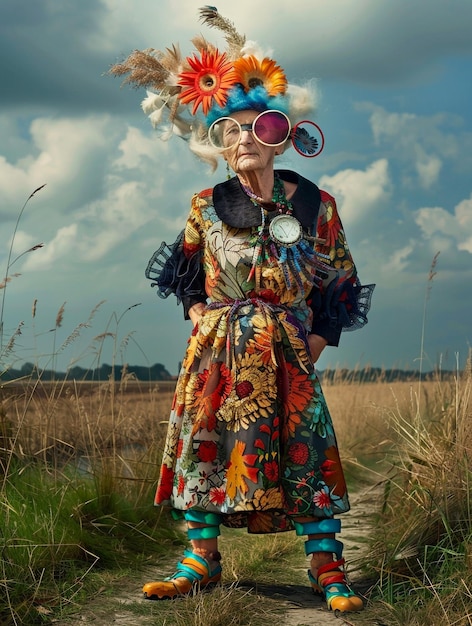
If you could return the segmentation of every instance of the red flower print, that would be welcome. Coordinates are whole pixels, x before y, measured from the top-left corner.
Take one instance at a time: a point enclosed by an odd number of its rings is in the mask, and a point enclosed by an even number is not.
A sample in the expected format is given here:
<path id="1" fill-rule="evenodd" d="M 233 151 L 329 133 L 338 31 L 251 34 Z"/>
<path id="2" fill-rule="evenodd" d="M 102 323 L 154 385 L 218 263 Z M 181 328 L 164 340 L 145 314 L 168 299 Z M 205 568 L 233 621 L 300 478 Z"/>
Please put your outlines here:
<path id="1" fill-rule="evenodd" d="M 156 505 L 164 501 L 169 499 L 172 492 L 173 487 L 174 471 L 172 468 L 168 468 L 166 465 L 162 465 L 161 468 L 160 478 L 155 499 Z"/>
<path id="2" fill-rule="evenodd" d="M 184 492 L 185 486 L 185 482 L 184 478 L 182 474 L 181 473 L 178 477 L 178 495 L 180 495 Z"/>
<path id="3" fill-rule="evenodd" d="M 182 454 L 183 444 L 183 439 L 179 439 L 177 445 L 176 454 L 176 458 L 180 458 Z"/>
<path id="4" fill-rule="evenodd" d="M 298 465 L 303 466 L 307 463 L 309 456 L 309 450 L 307 444 L 299 442 L 297 442 L 289 446 L 288 453 L 290 459 L 294 464 Z"/>
<path id="5" fill-rule="evenodd" d="M 315 492 L 313 497 L 313 501 L 316 506 L 321 509 L 326 508 L 330 508 L 331 502 L 329 492 L 326 487 L 322 490 Z"/>
<path id="6" fill-rule="evenodd" d="M 336 446 L 331 446 L 325 450 L 326 459 L 320 467 L 323 477 L 324 482 L 330 487 L 332 492 L 336 495 L 343 497 L 346 492 L 347 488 L 343 472 L 338 450 Z"/>
<path id="7" fill-rule="evenodd" d="M 183 245 L 183 250 L 185 257 L 189 259 L 190 258 L 200 249 L 200 245 L 199 244 L 191 243 L 186 240 L 184 240 Z"/>
<path id="8" fill-rule="evenodd" d="M 258 439 L 260 438 L 256 439 L 254 443 L 254 447 L 258 449 L 265 450 L 265 446 L 264 442 L 260 439 Z"/>
<path id="9" fill-rule="evenodd" d="M 210 462 L 215 460 L 217 455 L 217 446 L 215 442 L 211 441 L 202 441 L 200 444 L 196 454 L 200 461 L 205 462 Z"/>
<path id="10" fill-rule="evenodd" d="M 278 465 L 276 461 L 272 461 L 264 463 L 263 470 L 265 475 L 269 481 L 274 482 L 278 482 L 279 473 L 279 469 Z"/>
<path id="11" fill-rule="evenodd" d="M 231 389 L 231 373 L 224 363 L 213 363 L 209 370 L 205 370 L 199 374 L 195 385 L 194 396 L 195 398 L 194 407 L 198 409 L 193 432 L 194 435 L 199 429 L 204 428 L 210 431 L 215 429 L 216 421 L 215 412 L 221 405 L 228 396 Z"/>
<path id="12" fill-rule="evenodd" d="M 295 436 L 296 431 L 301 422 L 301 415 L 311 401 L 313 396 L 313 386 L 308 374 L 291 364 L 286 362 L 283 374 L 279 374 L 279 387 L 282 391 L 282 399 L 284 407 L 283 430 L 283 436 L 285 440 Z"/>
<path id="13" fill-rule="evenodd" d="M 286 409 L 287 413 L 293 413 L 302 412 L 313 397 L 313 386 L 308 374 L 306 372 L 302 371 L 290 363 L 285 364 L 288 377 L 288 385 L 289 385 L 287 398 L 285 399 Z"/>
<path id="14" fill-rule="evenodd" d="M 238 397 L 240 399 L 251 395 L 254 390 L 254 388 L 251 382 L 247 380 L 245 380 L 240 383 L 236 385 L 235 390 Z"/>
<path id="15" fill-rule="evenodd" d="M 209 498 L 211 503 L 217 505 L 222 505 L 224 502 L 226 497 L 226 493 L 224 488 L 222 487 L 212 487 L 210 490 L 209 494 Z"/>

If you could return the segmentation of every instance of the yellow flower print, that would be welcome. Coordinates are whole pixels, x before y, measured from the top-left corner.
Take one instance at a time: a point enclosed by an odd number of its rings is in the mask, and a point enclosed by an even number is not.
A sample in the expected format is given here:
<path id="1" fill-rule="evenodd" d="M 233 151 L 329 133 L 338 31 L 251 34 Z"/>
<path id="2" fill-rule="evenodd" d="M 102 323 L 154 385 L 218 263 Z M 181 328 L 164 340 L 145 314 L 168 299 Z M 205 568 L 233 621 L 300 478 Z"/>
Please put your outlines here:
<path id="1" fill-rule="evenodd" d="M 194 225 L 191 220 L 188 220 L 185 229 L 184 240 L 186 246 L 191 247 L 193 246 L 198 247 L 201 243 L 201 238 L 200 234 L 198 230 Z"/>
<path id="2" fill-rule="evenodd" d="M 311 368 L 310 361 L 306 344 L 303 338 L 298 336 L 299 331 L 296 326 L 287 321 L 285 313 L 280 320 L 289 340 L 300 367 L 306 374 Z"/>
<path id="3" fill-rule="evenodd" d="M 249 488 L 247 482 L 249 480 L 257 484 L 258 469 L 253 466 L 257 459 L 257 454 L 250 454 L 244 455 L 246 443 L 236 440 L 235 445 L 231 453 L 229 465 L 226 475 L 226 492 L 228 497 L 232 500 L 234 500 L 238 491 L 244 495 L 248 492 Z"/>
<path id="4" fill-rule="evenodd" d="M 257 489 L 254 493 L 253 501 L 256 510 L 272 510 L 283 509 L 285 505 L 280 488 L 270 488 L 268 489 Z"/>
<path id="5" fill-rule="evenodd" d="M 276 380 L 275 367 L 265 366 L 263 376 L 260 370 L 262 363 L 261 355 L 255 354 L 246 354 L 239 361 L 237 379 L 234 384 L 234 388 L 218 412 L 218 419 L 227 423 L 227 428 L 237 433 L 241 428 L 248 429 L 249 425 L 261 418 L 268 418 L 272 412 L 272 407 L 276 399 Z"/>
<path id="6" fill-rule="evenodd" d="M 199 194 L 195 194 L 192 198 L 192 207 L 197 208 L 204 208 L 208 206 L 208 202 Z"/>
<path id="7" fill-rule="evenodd" d="M 272 291 L 280 297 L 280 302 L 283 304 L 292 303 L 299 293 L 299 288 L 296 280 L 293 281 L 294 284 L 289 288 L 287 288 L 284 275 L 280 266 L 276 265 L 276 266 L 267 268 L 263 270 L 263 286 L 264 288 Z M 308 281 L 302 277 L 302 281 L 308 285 Z"/>
<path id="8" fill-rule="evenodd" d="M 211 347 L 213 355 L 215 359 L 226 345 L 227 331 L 227 310 L 222 309 L 206 309 L 199 323 L 199 345 L 202 350 Z"/>
<path id="9" fill-rule="evenodd" d="M 164 451 L 163 454 L 162 463 L 166 465 L 170 468 L 174 466 L 175 460 L 177 456 L 178 443 L 180 435 L 180 429 L 175 423 L 171 423 L 168 429 L 168 433 Z"/>
<path id="10" fill-rule="evenodd" d="M 254 337 L 248 341 L 247 350 L 247 354 L 258 354 L 265 365 L 268 365 L 272 360 L 275 366 L 274 344 L 280 340 L 280 333 L 276 325 L 270 320 L 259 314 L 255 314 L 252 319 L 254 330 Z"/>

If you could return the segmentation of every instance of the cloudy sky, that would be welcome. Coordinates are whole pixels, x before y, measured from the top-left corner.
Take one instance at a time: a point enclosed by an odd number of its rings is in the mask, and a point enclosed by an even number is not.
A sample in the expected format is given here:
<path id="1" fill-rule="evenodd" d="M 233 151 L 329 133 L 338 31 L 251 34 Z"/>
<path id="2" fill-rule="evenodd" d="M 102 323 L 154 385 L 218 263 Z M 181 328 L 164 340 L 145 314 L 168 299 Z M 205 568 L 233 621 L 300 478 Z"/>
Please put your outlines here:
<path id="1" fill-rule="evenodd" d="M 219 33 L 198 23 L 199 0 L 1 0 L 0 11 L 0 282 L 7 272 L 12 279 L 0 293 L 3 316 L 3 349 L 23 321 L 13 352 L 5 360 L 17 367 L 27 360 L 64 367 L 98 362 L 162 363 L 175 374 L 190 330 L 174 300 L 160 301 L 143 275 L 148 259 L 163 239 L 172 243 L 185 221 L 192 194 L 226 178 L 223 166 L 213 174 L 187 150 L 185 143 L 176 137 L 166 143 L 159 140 L 139 106 L 146 93 L 120 86 L 120 80 L 103 74 L 135 48 L 164 48 L 178 41 L 186 54 L 193 52 L 190 40 L 197 32 L 220 44 Z M 469 0 L 279 0 L 269 2 L 219 0 L 218 9 L 245 34 L 269 50 L 294 84 L 314 79 L 319 95 L 316 120 L 327 137 L 325 151 L 315 159 L 304 159 L 289 150 L 278 165 L 296 170 L 336 196 L 362 283 L 377 283 L 369 323 L 363 330 L 343 335 L 340 347 L 326 349 L 319 366 L 419 367 L 423 346 L 423 370 L 440 364 L 447 369 L 465 361 L 471 340 L 472 276 L 472 118 L 471 114 L 472 4 Z M 27 203 L 18 223 L 21 209 L 30 193 L 45 184 Z M 62 324 L 56 327 L 56 316 L 64 304 Z M 439 251 L 431 281 L 431 261 Z M 41 242 L 44 247 L 26 252 Z"/>

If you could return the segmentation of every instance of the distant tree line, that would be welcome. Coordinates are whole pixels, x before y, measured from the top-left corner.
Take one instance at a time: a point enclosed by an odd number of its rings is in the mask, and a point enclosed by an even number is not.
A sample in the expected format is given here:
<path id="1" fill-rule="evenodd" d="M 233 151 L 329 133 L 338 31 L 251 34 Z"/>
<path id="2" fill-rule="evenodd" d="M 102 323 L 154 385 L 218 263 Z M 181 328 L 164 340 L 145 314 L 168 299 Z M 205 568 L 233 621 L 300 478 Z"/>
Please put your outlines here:
<path id="1" fill-rule="evenodd" d="M 111 380 L 120 381 L 124 375 L 130 374 L 140 381 L 161 381 L 172 380 L 173 376 L 168 372 L 164 365 L 157 363 L 150 366 L 115 365 L 103 364 L 98 368 L 92 369 L 85 369 L 79 366 L 70 367 L 66 372 L 60 372 L 53 370 L 39 369 L 32 363 L 27 362 L 22 365 L 20 369 L 9 369 L 2 373 L 0 371 L 0 380 L 9 381 L 27 378 L 32 379 L 41 379 L 42 381 L 63 380 L 90 381 L 100 381 Z"/>
<path id="2" fill-rule="evenodd" d="M 352 370 L 347 368 L 327 369 L 317 373 L 321 380 L 332 384 L 339 383 L 351 383 L 386 382 L 414 382 L 420 379 L 425 381 L 444 380 L 449 380 L 457 376 L 457 371 L 441 370 L 435 370 L 421 373 L 417 370 L 390 369 L 369 367 L 365 367 L 361 369 L 357 368 Z"/>
<path id="3" fill-rule="evenodd" d="M 9 369 L 0 374 L 0 381 L 9 381 L 28 378 L 33 379 L 40 379 L 44 381 L 61 380 L 91 381 L 122 380 L 123 376 L 131 374 L 139 381 L 167 381 L 175 379 L 167 370 L 164 365 L 157 363 L 151 366 L 125 365 L 116 365 L 102 364 L 99 368 L 87 369 L 77 366 L 71 367 L 65 372 L 39 369 L 32 363 L 27 362 L 22 365 L 20 369 Z M 367 366 L 363 368 L 348 369 L 344 368 L 328 369 L 318 372 L 320 379 L 331 384 L 342 383 L 353 383 L 418 381 L 420 377 L 419 370 L 413 370 L 375 368 Z M 458 375 L 456 371 L 439 370 L 421 373 L 421 380 L 448 380 Z"/>

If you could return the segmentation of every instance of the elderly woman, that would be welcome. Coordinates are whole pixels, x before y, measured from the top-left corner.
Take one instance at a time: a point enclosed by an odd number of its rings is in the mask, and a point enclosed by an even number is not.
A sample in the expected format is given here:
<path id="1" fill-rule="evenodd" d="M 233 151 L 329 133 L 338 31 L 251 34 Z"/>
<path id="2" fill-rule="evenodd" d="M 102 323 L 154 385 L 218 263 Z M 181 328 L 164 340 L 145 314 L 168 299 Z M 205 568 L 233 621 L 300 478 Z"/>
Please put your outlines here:
<path id="1" fill-rule="evenodd" d="M 342 524 L 334 516 L 350 509 L 333 426 L 314 366 L 326 345 L 337 346 L 341 331 L 364 325 L 372 288 L 360 286 L 333 198 L 308 180 L 291 171 L 274 169 L 274 158 L 292 144 L 302 154 L 313 157 L 320 145 L 304 126 L 292 126 L 293 116 L 302 114 L 307 91 L 298 89 L 291 98 L 283 70 L 272 60 L 248 51 L 243 38 L 211 7 L 201 10 L 204 22 L 224 30 L 230 51 L 222 55 L 205 40 L 197 39 L 200 55 L 181 60 L 176 46 L 150 58 L 160 65 L 160 76 L 138 80 L 133 72 L 143 64 L 135 52 L 125 63 L 113 68 L 115 74 L 131 73 L 130 81 L 157 87 L 158 96 L 149 96 L 144 107 L 161 122 L 163 111 L 170 110 L 170 122 L 180 135 L 188 132 L 192 149 L 206 159 L 221 155 L 235 176 L 194 196 L 185 228 L 173 246 L 162 245 L 151 259 L 146 272 L 163 298 L 175 293 L 193 327 L 176 387 L 155 503 L 172 507 L 174 516 L 186 519 L 190 547 L 170 579 L 144 584 L 143 592 L 148 599 L 171 599 L 219 582 L 222 570 L 218 542 L 221 524 L 255 533 L 269 533 L 293 530 L 306 537 L 306 554 L 311 556 L 309 579 L 313 590 L 324 596 L 330 610 L 359 611 L 364 603 L 347 584 L 343 566 L 342 543 L 335 538 Z M 182 114 L 183 105 L 194 103 L 191 121 Z M 203 121 L 195 115 L 201 105 Z"/>

